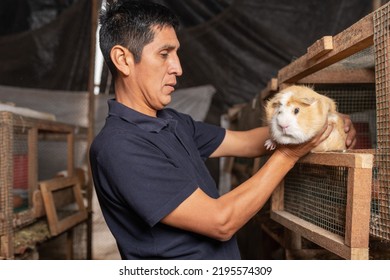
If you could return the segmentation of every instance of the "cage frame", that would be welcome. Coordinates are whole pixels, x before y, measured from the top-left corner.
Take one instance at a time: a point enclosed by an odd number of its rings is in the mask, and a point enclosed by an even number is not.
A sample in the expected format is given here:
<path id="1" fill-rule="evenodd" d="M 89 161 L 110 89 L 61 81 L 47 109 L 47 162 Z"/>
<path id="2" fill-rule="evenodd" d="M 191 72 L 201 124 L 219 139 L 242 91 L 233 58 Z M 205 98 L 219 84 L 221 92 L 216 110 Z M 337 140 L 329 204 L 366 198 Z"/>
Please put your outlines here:
<path id="1" fill-rule="evenodd" d="M 14 241 L 15 231 L 21 229 L 25 226 L 46 215 L 41 192 L 38 186 L 38 141 L 41 139 L 48 139 L 57 140 L 55 136 L 59 136 L 67 142 L 67 173 L 72 176 L 75 168 L 74 163 L 74 154 L 75 126 L 51 120 L 33 118 L 6 111 L 0 111 L 0 132 L 2 140 L 0 172 L 4 183 L 0 184 L 0 196 L 7 198 L 4 206 L 0 212 L 0 259 L 13 259 L 15 254 Z M 28 173 L 28 187 L 31 194 L 29 208 L 21 213 L 14 213 L 12 202 L 13 176 L 13 166 L 12 162 L 13 154 L 13 135 L 15 127 L 20 127 L 27 130 L 28 138 L 28 162 L 29 166 Z"/>
<path id="2" fill-rule="evenodd" d="M 284 182 L 282 182 L 273 193 L 271 199 L 271 210 L 270 217 L 274 220 L 297 234 L 346 259 L 368 259 L 369 245 L 370 210 L 371 196 L 371 187 L 373 160 L 373 151 L 368 150 L 363 153 L 351 152 L 340 153 L 338 152 L 319 152 L 311 153 L 299 160 L 299 163 L 308 163 L 308 164 L 344 167 L 348 168 L 345 236 L 338 235 L 302 219 L 284 210 Z"/>
<path id="3" fill-rule="evenodd" d="M 75 176 L 67 177 L 62 177 L 54 178 L 47 180 L 39 182 L 39 187 L 41 191 L 43 199 L 48 222 L 51 235 L 56 236 L 62 233 L 80 223 L 86 220 L 88 216 L 87 210 L 84 204 L 83 197 L 81 191 L 81 185 L 82 183 L 79 176 L 76 174 Z M 56 191 L 60 191 L 67 188 L 71 188 L 74 196 L 74 202 L 78 208 L 73 214 L 61 219 L 57 213 L 59 208 L 58 204 L 54 198 L 53 193 Z"/>

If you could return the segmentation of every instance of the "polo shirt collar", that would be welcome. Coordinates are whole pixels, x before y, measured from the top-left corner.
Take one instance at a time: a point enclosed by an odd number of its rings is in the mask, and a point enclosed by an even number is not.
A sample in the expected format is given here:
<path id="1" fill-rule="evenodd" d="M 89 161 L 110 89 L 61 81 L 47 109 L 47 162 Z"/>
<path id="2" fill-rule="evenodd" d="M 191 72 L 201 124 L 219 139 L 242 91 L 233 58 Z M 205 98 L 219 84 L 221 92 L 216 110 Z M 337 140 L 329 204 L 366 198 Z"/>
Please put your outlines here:
<path id="1" fill-rule="evenodd" d="M 170 122 L 174 122 L 173 117 L 165 110 L 161 110 L 157 112 L 157 118 L 146 115 L 132 109 L 118 102 L 114 99 L 108 100 L 109 112 L 109 116 L 115 116 L 120 118 L 125 121 L 133 124 L 147 131 L 152 132 L 157 132 L 161 131 L 164 127 L 168 126 Z"/>

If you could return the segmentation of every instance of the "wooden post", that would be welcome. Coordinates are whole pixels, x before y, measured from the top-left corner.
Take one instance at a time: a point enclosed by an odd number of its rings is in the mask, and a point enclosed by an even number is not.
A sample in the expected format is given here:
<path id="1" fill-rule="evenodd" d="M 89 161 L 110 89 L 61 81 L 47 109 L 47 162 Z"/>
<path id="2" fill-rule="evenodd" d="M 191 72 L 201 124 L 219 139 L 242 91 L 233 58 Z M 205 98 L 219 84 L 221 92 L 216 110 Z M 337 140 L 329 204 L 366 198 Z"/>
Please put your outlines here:
<path id="1" fill-rule="evenodd" d="M 0 252 L 0 256 L 6 259 L 14 258 L 13 233 L 14 233 L 12 224 L 13 214 L 13 209 L 12 200 L 8 199 L 12 196 L 13 176 L 13 162 L 12 158 L 13 148 L 13 130 L 12 119 L 8 115 L 4 115 L 3 122 L 0 126 L 0 136 L 2 139 L 2 146 L 0 150 L 0 158 L 6 164 L 1 164 L 0 176 L 2 177 L 0 188 L 0 194 L 3 199 L 4 197 L 4 204 L 0 206 L 3 215 L 0 218 L 1 227 L 3 232 L 0 231 Z"/>
<path id="2" fill-rule="evenodd" d="M 94 137 L 95 108 L 94 81 L 95 62 L 96 46 L 96 35 L 98 20 L 98 10 L 99 12 L 98 0 L 91 0 L 91 30 L 90 63 L 89 69 L 88 90 L 88 127 L 87 144 L 88 150 L 86 154 L 86 161 L 88 164 L 88 172 L 90 180 L 88 180 L 87 187 L 87 210 L 88 214 L 87 227 L 87 259 L 92 259 L 92 198 L 93 190 L 92 175 L 91 170 L 89 164 L 88 151 Z"/>
<path id="3" fill-rule="evenodd" d="M 355 168 L 349 168 L 348 175 L 346 218 L 347 221 L 345 231 L 345 244 L 352 248 L 368 248 L 369 242 L 369 233 L 370 211 L 371 195 L 372 171 L 371 169 Z M 368 259 L 368 250 L 359 252 L 362 256 L 354 254 L 354 259 Z"/>

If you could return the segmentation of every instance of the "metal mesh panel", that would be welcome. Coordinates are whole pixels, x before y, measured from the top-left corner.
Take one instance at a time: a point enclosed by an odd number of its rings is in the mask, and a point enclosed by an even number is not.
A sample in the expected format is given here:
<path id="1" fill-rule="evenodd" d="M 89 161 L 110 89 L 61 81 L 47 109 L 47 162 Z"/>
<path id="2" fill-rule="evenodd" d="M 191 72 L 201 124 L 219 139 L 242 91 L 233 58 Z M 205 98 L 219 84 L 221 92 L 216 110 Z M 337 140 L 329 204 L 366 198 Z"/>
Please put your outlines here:
<path id="1" fill-rule="evenodd" d="M 324 229 L 344 237 L 345 227 L 347 177 L 347 169 L 342 167 L 332 167 L 308 164 L 297 164 L 288 174 L 285 178 L 284 189 L 284 209 L 289 212 Z"/>
<path id="2" fill-rule="evenodd" d="M 324 86 L 315 86 L 315 89 L 319 92 L 335 100 L 337 104 L 339 112 L 350 115 L 357 133 L 356 137 L 357 141 L 355 149 L 368 149 L 375 148 L 377 144 L 376 125 L 376 108 L 375 89 L 374 85 L 342 85 Z"/>
<path id="3" fill-rule="evenodd" d="M 27 165 L 29 164 L 28 157 L 28 136 L 27 129 L 20 127 L 15 126 L 13 130 L 14 131 L 13 138 L 13 152 L 12 163 L 9 163 L 9 166 L 13 166 L 13 188 L 12 192 L 13 198 L 13 208 L 14 214 L 28 209 L 31 205 L 31 198 L 32 194 L 28 187 L 28 171 L 30 167 Z"/>
<path id="4" fill-rule="evenodd" d="M 11 231 L 5 229 L 16 227 L 33 221 L 32 212 L 32 189 L 30 189 L 29 180 L 30 160 L 29 162 L 28 134 L 30 128 L 14 125 L 12 119 L 7 118 L 1 119 L 1 127 L 0 131 L 2 140 L 0 167 L 1 171 L 0 212 L 2 218 L 0 224 L 0 234 L 4 234 Z"/>
<path id="5" fill-rule="evenodd" d="M 10 180 L 12 180 L 12 175 L 9 168 L 5 168 L 10 164 L 9 160 L 12 156 L 12 150 L 6 149 L 9 145 L 10 141 L 8 132 L 10 126 L 1 122 L 0 125 L 0 136 L 1 142 L 3 146 L 0 150 L 0 236 L 8 234 L 12 231 L 12 221 L 6 218 L 11 216 L 13 211 L 11 202 L 12 200 L 12 192 L 9 188 Z"/>
<path id="6" fill-rule="evenodd" d="M 390 85 L 389 46 L 390 42 L 389 27 L 390 22 L 389 15 L 389 4 L 374 12 L 374 35 L 375 57 L 376 90 L 377 104 L 377 127 L 378 141 L 375 160 L 376 166 L 376 171 L 374 175 L 373 190 L 372 215 L 372 223 L 370 228 L 371 234 L 382 239 L 390 240 L 390 184 L 390 131 L 389 127 L 390 123 L 389 109 L 390 103 L 389 99 L 390 91 Z"/>

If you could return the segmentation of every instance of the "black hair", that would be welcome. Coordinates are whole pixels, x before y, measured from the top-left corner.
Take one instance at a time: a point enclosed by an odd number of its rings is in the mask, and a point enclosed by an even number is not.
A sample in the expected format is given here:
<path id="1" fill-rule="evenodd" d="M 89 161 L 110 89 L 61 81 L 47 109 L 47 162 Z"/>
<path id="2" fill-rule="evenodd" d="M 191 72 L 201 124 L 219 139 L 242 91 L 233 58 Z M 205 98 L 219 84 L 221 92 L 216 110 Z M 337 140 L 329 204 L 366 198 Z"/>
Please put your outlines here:
<path id="1" fill-rule="evenodd" d="M 161 28 L 168 26 L 173 27 L 176 31 L 179 26 L 178 18 L 166 7 L 155 3 L 143 1 L 125 0 L 112 0 L 107 2 L 106 7 L 100 12 L 100 29 L 99 34 L 100 48 L 106 63 L 115 78 L 117 71 L 110 57 L 110 52 L 113 46 L 120 45 L 128 49 L 133 54 L 135 63 L 139 63 L 141 59 L 142 51 L 145 45 L 153 41 L 154 37 L 154 33 L 153 28 L 157 26 Z"/>

